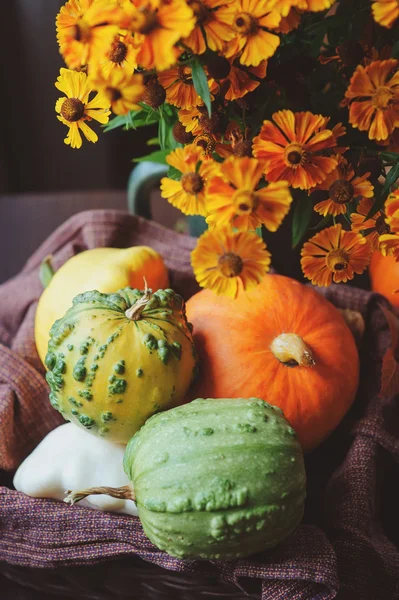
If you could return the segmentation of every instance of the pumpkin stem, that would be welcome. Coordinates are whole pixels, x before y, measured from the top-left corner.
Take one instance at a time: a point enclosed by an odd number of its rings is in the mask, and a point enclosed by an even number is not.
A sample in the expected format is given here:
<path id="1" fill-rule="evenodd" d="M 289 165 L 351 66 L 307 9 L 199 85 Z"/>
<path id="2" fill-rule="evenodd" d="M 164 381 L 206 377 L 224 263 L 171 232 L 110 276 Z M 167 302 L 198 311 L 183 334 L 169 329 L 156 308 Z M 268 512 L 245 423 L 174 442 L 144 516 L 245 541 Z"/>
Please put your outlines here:
<path id="1" fill-rule="evenodd" d="M 147 282 L 145 277 L 143 277 L 144 281 L 144 294 L 141 299 L 136 302 L 135 304 L 125 311 L 125 316 L 130 319 L 135 321 L 140 320 L 142 313 L 151 297 L 151 290 L 149 290 Z"/>
<path id="2" fill-rule="evenodd" d="M 67 490 L 67 495 L 64 499 L 64 503 L 65 502 L 72 505 L 79 502 L 83 499 L 90 495 L 100 495 L 104 494 L 115 498 L 127 500 L 131 500 L 135 501 L 135 496 L 132 488 L 128 485 L 117 488 L 107 487 L 95 487 L 77 491 Z"/>
<path id="3" fill-rule="evenodd" d="M 276 337 L 270 346 L 270 349 L 275 357 L 282 363 L 290 367 L 302 366 L 311 367 L 315 365 L 315 362 L 311 350 L 299 335 L 292 333 L 283 333 Z"/>

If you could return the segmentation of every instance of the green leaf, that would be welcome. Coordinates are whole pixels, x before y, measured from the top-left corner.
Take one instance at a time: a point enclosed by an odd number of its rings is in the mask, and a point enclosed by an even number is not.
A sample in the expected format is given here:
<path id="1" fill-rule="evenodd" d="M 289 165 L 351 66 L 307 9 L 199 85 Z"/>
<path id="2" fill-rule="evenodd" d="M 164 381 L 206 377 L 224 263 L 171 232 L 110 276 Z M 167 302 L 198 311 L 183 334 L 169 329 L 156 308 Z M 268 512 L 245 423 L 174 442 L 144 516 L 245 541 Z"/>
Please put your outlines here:
<path id="1" fill-rule="evenodd" d="M 211 116 L 211 96 L 208 83 L 207 77 L 203 67 L 197 57 L 191 63 L 193 84 L 195 89 L 197 93 L 201 98 L 207 108 L 209 116 Z"/>
<path id="2" fill-rule="evenodd" d="M 52 255 L 47 255 L 43 260 L 39 268 L 39 278 L 44 288 L 47 288 L 50 282 L 53 277 L 55 272 L 53 268 L 51 263 L 52 259 Z"/>
<path id="3" fill-rule="evenodd" d="M 180 180 L 182 176 L 182 174 L 179 170 L 172 166 L 170 166 L 168 171 L 167 173 L 167 177 L 174 180 Z"/>
<path id="4" fill-rule="evenodd" d="M 383 206 L 387 197 L 391 190 L 391 186 L 396 182 L 399 177 L 399 161 L 393 166 L 392 166 L 385 180 L 385 182 L 381 190 L 381 185 L 377 182 L 374 187 L 374 194 L 375 200 L 372 207 L 367 216 L 366 219 L 370 218 L 376 214 Z"/>
<path id="5" fill-rule="evenodd" d="M 302 194 L 296 199 L 296 203 L 293 215 L 292 228 L 292 247 L 295 248 L 300 242 L 308 229 L 313 213 L 313 202 L 308 194 Z"/>
<path id="6" fill-rule="evenodd" d="M 145 161 L 153 162 L 161 164 L 167 164 L 166 162 L 166 158 L 170 152 L 169 148 L 164 150 L 158 150 L 151 153 L 145 156 L 133 159 L 133 162 L 147 162 Z"/>
<path id="7" fill-rule="evenodd" d="M 104 127 L 103 130 L 107 132 L 117 128 L 126 126 L 127 120 L 127 119 L 126 115 L 119 115 L 110 120 Z"/>
<path id="8" fill-rule="evenodd" d="M 331 225 L 332 217 L 331 215 L 326 215 L 328 216 L 323 217 L 316 226 L 309 228 L 309 231 L 315 232 L 319 231 L 327 226 Z"/>
<path id="9" fill-rule="evenodd" d="M 151 138 L 146 141 L 146 145 L 149 146 L 154 146 L 158 145 L 159 147 L 159 139 L 158 137 L 155 137 Z"/>

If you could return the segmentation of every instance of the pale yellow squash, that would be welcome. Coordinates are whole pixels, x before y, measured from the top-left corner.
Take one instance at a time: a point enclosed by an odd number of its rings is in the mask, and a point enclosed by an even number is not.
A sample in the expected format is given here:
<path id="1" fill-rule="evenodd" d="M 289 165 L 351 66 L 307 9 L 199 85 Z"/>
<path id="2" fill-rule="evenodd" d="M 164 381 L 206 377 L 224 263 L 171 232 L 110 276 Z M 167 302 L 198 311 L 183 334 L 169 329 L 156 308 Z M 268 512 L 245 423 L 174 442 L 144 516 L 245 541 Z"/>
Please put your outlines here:
<path id="1" fill-rule="evenodd" d="M 155 291 L 169 286 L 168 273 L 162 258 L 155 250 L 146 246 L 138 246 L 125 249 L 107 248 L 98 248 L 87 250 L 74 256 L 64 263 L 54 275 L 49 284 L 40 297 L 35 318 L 35 341 L 39 355 L 43 363 L 46 355 L 49 338 L 49 331 L 54 322 L 63 316 L 70 307 L 75 296 L 86 291 L 96 290 L 102 293 L 110 293 L 126 287 L 144 288 L 144 276 L 150 289 Z"/>

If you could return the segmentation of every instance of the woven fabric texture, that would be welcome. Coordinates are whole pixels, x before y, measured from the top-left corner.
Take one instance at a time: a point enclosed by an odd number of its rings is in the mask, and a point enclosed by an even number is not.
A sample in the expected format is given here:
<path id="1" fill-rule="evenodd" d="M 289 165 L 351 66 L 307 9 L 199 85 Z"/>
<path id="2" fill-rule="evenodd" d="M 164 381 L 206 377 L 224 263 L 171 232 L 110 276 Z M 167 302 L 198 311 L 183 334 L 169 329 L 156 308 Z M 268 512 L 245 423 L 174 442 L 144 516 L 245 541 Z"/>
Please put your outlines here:
<path id="1" fill-rule="evenodd" d="M 49 500 L 34 499 L 4 486 L 0 488 L 0 560 L 19 566 L 48 568 L 84 565 L 134 555 L 168 570 L 214 577 L 216 571 L 221 579 L 245 588 L 248 577 L 262 580 L 262 600 L 325 600 L 334 598 L 364 600 L 390 600 L 399 598 L 399 526 L 397 518 L 399 469 L 399 407 L 396 399 L 378 397 L 381 361 L 389 342 L 389 330 L 379 305 L 383 301 L 381 297 L 349 286 L 333 286 L 324 293 L 336 306 L 360 311 L 366 320 L 366 331 L 361 344 L 361 374 L 359 391 L 355 403 L 341 424 L 325 443 L 307 457 L 308 495 L 303 522 L 287 540 L 273 550 L 233 562 L 176 560 L 155 548 L 144 535 L 138 518 L 111 514 Z M 61 226 L 35 253 L 18 276 L 0 286 L 0 470 L 12 472 L 48 432 L 64 421 L 50 405 L 43 369 L 35 348 L 33 332 L 36 303 L 41 292 L 38 271 L 42 259 L 51 253 L 56 268 L 77 252 L 99 246 L 127 247 L 133 245 L 150 245 L 163 255 L 171 276 L 171 287 L 187 298 L 198 290 L 190 266 L 190 253 L 196 240 L 119 211 L 99 210 L 80 213 Z"/>

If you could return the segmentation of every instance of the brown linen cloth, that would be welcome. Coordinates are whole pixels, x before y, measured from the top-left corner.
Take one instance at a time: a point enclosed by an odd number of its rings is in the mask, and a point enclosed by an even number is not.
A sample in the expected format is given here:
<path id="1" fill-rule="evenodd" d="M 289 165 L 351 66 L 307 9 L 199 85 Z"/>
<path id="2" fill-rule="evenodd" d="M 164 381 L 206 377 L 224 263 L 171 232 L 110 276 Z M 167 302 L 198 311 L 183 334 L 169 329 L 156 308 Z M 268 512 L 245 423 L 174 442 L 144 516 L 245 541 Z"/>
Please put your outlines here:
<path id="1" fill-rule="evenodd" d="M 238 583 L 248 577 L 262 580 L 262 600 L 325 600 L 338 597 L 344 600 L 390 600 L 399 598 L 398 506 L 399 502 L 399 409 L 393 398 L 380 399 L 378 395 L 381 360 L 389 342 L 389 332 L 378 303 L 384 301 L 378 296 L 346 286 L 334 286 L 326 291 L 327 297 L 338 306 L 361 311 L 366 321 L 366 330 L 361 349 L 361 383 L 355 404 L 341 424 L 325 443 L 307 457 L 308 498 L 303 522 L 287 540 L 271 551 L 228 563 L 216 561 L 183 561 L 172 558 L 154 547 L 144 535 L 138 518 L 107 513 L 76 506 L 72 508 L 60 502 L 32 498 L 0 486 L 0 559 L 16 565 L 35 567 L 54 567 L 90 564 L 117 557 L 133 555 L 171 570 L 189 573 L 214 574 L 216 568 L 223 579 Z M 48 402 L 48 390 L 34 344 L 33 327 L 36 303 L 41 291 L 37 270 L 42 259 L 51 252 L 56 268 L 77 252 L 98 246 L 124 247 L 145 244 L 150 245 L 164 256 L 171 275 L 171 286 L 187 298 L 197 290 L 190 267 L 189 254 L 196 240 L 119 211 L 99 210 L 80 213 L 61 226 L 35 253 L 18 276 L 0 287 L 0 470 L 13 471 L 49 431 L 64 421 Z"/>

